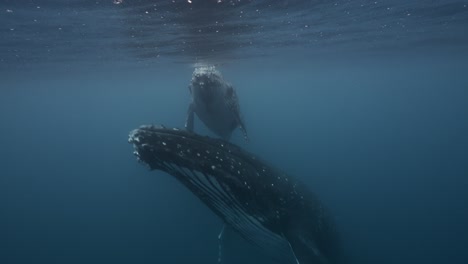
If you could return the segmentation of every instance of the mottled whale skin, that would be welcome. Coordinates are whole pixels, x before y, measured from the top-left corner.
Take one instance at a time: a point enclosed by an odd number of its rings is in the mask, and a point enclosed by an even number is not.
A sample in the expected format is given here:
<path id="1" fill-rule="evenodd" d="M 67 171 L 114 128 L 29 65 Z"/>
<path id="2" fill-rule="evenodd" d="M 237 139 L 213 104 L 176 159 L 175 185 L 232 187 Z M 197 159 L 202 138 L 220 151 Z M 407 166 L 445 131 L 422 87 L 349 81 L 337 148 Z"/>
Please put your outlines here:
<path id="1" fill-rule="evenodd" d="M 221 139 L 216 139 L 198 135 L 185 130 L 169 129 L 159 126 L 143 126 L 130 132 L 129 142 L 133 144 L 138 160 L 148 165 L 151 170 L 161 170 L 175 177 L 193 193 L 231 228 L 239 233 L 243 238 L 264 249 L 266 253 L 283 263 L 313 264 L 336 263 L 339 255 L 338 236 L 329 214 L 317 197 L 304 186 L 294 179 L 237 146 Z"/>
<path id="2" fill-rule="evenodd" d="M 239 127 L 243 133 L 245 140 L 248 140 L 246 129 L 241 116 L 238 98 L 235 90 L 232 85 L 226 82 L 219 71 L 213 66 L 198 66 L 194 70 L 189 88 L 191 95 L 191 102 L 189 105 L 185 126 L 187 130 L 194 131 L 194 115 L 196 114 L 203 123 L 213 132 L 224 139 L 229 140 L 233 131 Z"/>

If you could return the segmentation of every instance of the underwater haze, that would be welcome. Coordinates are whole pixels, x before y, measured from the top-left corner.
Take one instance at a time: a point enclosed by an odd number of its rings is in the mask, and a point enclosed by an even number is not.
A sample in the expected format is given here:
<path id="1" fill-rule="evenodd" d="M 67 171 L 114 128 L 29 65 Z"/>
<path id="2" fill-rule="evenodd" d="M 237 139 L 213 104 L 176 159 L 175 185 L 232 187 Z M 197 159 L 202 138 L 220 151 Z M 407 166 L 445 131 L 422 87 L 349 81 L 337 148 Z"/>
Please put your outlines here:
<path id="1" fill-rule="evenodd" d="M 415 1 L 230 0 L 0 0 L 0 263 L 218 263 L 218 235 L 223 226 L 223 222 L 194 195 L 173 177 L 160 171 L 151 171 L 136 160 L 127 141 L 129 132 L 143 124 L 155 124 L 183 128 L 190 100 L 189 85 L 194 68 L 199 65 L 214 65 L 236 89 L 250 141 L 245 142 L 240 131 L 234 131 L 230 141 L 257 155 L 305 183 L 321 200 L 330 211 L 336 224 L 347 264 L 468 263 L 468 29 L 468 1 Z M 233 236 L 223 245 L 223 263 L 276 263 L 239 237 Z M 213 137 L 217 137 L 197 119 L 195 132 Z"/>

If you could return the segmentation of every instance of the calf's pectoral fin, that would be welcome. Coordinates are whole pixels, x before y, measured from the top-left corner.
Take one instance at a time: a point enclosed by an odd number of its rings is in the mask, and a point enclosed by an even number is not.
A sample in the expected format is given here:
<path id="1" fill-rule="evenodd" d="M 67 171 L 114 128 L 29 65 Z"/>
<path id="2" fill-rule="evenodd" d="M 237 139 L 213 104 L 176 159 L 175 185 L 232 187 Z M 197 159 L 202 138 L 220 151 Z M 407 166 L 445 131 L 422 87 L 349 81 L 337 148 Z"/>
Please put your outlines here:
<path id="1" fill-rule="evenodd" d="M 237 97 L 237 95 L 233 87 L 229 85 L 226 91 L 225 98 L 225 102 L 228 108 L 234 116 L 235 122 L 236 122 L 234 128 L 238 126 L 241 130 L 246 141 L 250 141 L 249 140 L 245 126 L 240 114 L 240 109 Z"/>
<path id="2" fill-rule="evenodd" d="M 240 115 L 240 112 L 237 108 L 236 111 L 234 113 L 235 124 L 234 128 L 238 126 L 243 134 L 244 139 L 245 139 L 248 143 L 249 139 L 245 125 Z"/>
<path id="3" fill-rule="evenodd" d="M 246 129 L 245 125 L 243 121 L 239 116 L 238 118 L 239 128 L 240 128 L 243 134 L 245 140 L 248 141 L 249 141 L 249 139 Z"/>
<path id="4" fill-rule="evenodd" d="M 194 128 L 194 107 L 192 102 L 189 106 L 187 114 L 187 118 L 185 123 L 185 127 L 187 131 L 193 132 Z"/>

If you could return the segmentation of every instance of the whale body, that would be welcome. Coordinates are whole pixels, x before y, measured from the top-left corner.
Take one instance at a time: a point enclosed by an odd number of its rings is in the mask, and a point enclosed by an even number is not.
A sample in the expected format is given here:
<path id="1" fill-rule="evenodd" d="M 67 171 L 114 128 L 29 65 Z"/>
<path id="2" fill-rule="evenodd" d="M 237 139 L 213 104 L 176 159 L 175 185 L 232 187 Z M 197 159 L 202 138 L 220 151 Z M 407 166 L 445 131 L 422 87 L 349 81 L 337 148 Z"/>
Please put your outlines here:
<path id="1" fill-rule="evenodd" d="M 231 228 L 236 231 L 246 240 L 264 249 L 268 255 L 283 260 L 279 263 L 294 263 L 286 260 L 291 259 L 300 264 L 316 264 L 336 263 L 340 252 L 337 232 L 329 213 L 317 197 L 298 181 L 254 155 L 229 142 L 200 135 L 184 130 L 172 129 L 152 125 L 141 127 L 132 131 L 129 136 L 129 141 L 134 147 L 134 152 L 138 160 L 148 165 L 151 170 L 161 170 L 173 176 L 183 184 L 205 204 Z"/>
<path id="2" fill-rule="evenodd" d="M 231 84 L 226 82 L 219 71 L 213 66 L 205 66 L 195 67 L 189 87 L 191 98 L 191 102 L 189 105 L 185 126 L 187 130 L 194 131 L 194 118 L 196 114 L 203 123 L 213 132 L 225 140 L 229 140 L 233 131 L 238 127 L 243 132 L 244 139 L 248 141 L 248 138 L 244 122 L 241 117 L 239 101 L 236 91 Z"/>

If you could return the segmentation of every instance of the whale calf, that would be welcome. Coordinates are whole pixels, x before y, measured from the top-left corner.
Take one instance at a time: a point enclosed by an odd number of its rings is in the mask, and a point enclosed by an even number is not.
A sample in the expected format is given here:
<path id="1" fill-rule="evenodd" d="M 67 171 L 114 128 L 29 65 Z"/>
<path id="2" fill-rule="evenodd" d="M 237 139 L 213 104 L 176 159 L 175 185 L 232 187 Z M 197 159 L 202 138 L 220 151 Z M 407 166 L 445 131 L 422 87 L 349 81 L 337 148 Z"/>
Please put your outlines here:
<path id="1" fill-rule="evenodd" d="M 172 129 L 159 126 L 147 125 L 134 130 L 130 133 L 128 141 L 134 146 L 134 153 L 138 160 L 148 165 L 151 170 L 161 170 L 173 176 L 184 185 L 217 215 L 224 221 L 225 225 L 238 232 L 244 239 L 265 250 L 267 254 L 284 263 L 316 264 L 336 263 L 340 252 L 337 232 L 329 213 L 317 197 L 301 183 L 252 154 L 231 143 L 222 140 L 199 135 L 186 130 Z"/>
<path id="2" fill-rule="evenodd" d="M 194 118 L 195 113 L 203 123 L 213 132 L 224 139 L 229 140 L 233 131 L 239 127 L 243 133 L 244 139 L 248 141 L 248 137 L 244 123 L 241 117 L 239 102 L 236 92 L 232 85 L 226 82 L 219 71 L 213 66 L 208 66 L 199 66 L 194 70 L 190 84 L 189 89 L 191 96 L 191 102 L 189 105 L 185 126 L 187 130 L 194 131 Z"/>

